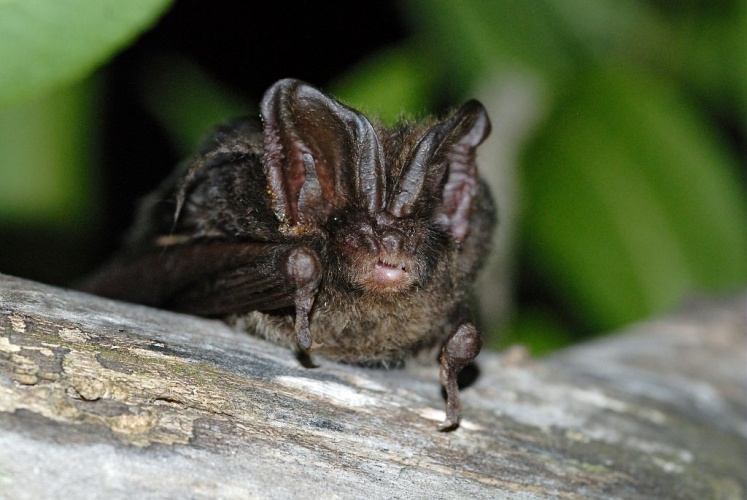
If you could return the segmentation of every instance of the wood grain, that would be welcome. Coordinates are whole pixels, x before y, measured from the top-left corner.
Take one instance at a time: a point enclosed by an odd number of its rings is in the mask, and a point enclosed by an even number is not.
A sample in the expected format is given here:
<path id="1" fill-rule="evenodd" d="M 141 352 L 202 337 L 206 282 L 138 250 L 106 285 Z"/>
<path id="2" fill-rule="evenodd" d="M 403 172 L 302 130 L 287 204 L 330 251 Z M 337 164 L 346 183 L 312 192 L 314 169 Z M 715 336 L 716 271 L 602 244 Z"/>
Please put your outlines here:
<path id="1" fill-rule="evenodd" d="M 349 366 L 318 359 L 318 368 L 303 368 L 293 353 L 212 321 L 126 304 L 0 275 L 0 498 L 502 498 L 744 498 L 747 439 L 747 301 L 744 295 L 721 300 L 696 300 L 677 313 L 540 360 L 529 359 L 519 347 L 505 353 L 485 352 L 479 356 L 479 378 L 463 392 L 464 423 L 455 433 L 438 433 L 435 428 L 444 416 L 436 366 L 412 361 L 406 369 L 386 371 Z"/>

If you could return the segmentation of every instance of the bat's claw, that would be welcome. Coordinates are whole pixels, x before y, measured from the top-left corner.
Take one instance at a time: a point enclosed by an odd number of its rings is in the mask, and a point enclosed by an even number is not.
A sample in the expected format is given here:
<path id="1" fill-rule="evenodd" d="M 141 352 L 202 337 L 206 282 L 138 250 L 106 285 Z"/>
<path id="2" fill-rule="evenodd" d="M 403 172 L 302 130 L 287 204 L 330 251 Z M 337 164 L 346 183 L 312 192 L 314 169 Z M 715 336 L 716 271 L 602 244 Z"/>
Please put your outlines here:
<path id="1" fill-rule="evenodd" d="M 438 426 L 438 432 L 449 432 L 454 430 L 458 428 L 460 423 L 460 416 L 456 416 L 454 419 L 447 417 L 447 419 Z"/>
<path id="2" fill-rule="evenodd" d="M 297 344 L 301 350 L 306 351 L 310 350 L 313 344 L 313 341 L 308 326 L 308 315 L 303 311 L 296 310 L 297 315 L 296 320 L 296 340 Z"/>

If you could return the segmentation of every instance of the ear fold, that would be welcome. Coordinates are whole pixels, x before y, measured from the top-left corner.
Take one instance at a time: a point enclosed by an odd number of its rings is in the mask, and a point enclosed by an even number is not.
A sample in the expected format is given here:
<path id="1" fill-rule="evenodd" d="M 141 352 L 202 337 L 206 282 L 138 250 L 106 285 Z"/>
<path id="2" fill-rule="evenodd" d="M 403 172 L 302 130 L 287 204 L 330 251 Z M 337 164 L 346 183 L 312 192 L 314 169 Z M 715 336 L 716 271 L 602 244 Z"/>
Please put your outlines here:
<path id="1" fill-rule="evenodd" d="M 476 159 L 476 149 L 487 137 L 491 130 L 491 125 L 485 109 L 478 101 L 472 100 L 463 105 L 454 117 L 455 122 L 451 135 L 457 139 L 448 150 L 447 155 L 448 172 L 446 182 L 443 187 L 443 215 L 446 224 L 454 238 L 458 241 L 462 241 L 468 232 L 470 212 L 472 201 L 478 189 L 478 177 Z"/>
<path id="2" fill-rule="evenodd" d="M 485 109 L 477 100 L 471 100 L 466 103 L 449 119 L 430 128 L 417 145 L 411 159 L 405 168 L 387 208 L 394 216 L 401 217 L 411 215 L 420 205 L 435 199 L 441 200 L 441 207 L 436 218 L 450 233 L 455 240 L 461 241 L 466 237 L 469 227 L 469 211 L 478 188 L 478 179 L 475 155 L 477 146 L 483 142 L 490 132 L 491 126 Z"/>
<path id="3" fill-rule="evenodd" d="M 355 203 L 372 213 L 381 209 L 384 200 L 383 153 L 375 132 L 369 121 L 358 112 L 345 106 L 311 86 L 297 80 L 287 79 L 276 83 L 265 93 L 261 105 L 265 154 L 264 168 L 271 192 L 276 215 L 286 230 L 318 225 L 334 210 L 348 203 Z"/>

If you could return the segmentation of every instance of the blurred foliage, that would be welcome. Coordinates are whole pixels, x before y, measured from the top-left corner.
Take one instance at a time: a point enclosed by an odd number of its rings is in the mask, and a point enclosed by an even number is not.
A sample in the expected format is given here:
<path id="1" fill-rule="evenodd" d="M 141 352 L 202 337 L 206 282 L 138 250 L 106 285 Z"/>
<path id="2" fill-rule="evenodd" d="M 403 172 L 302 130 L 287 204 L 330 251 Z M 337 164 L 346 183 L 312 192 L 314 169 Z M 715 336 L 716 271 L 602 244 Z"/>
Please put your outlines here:
<path id="1" fill-rule="evenodd" d="M 743 140 L 747 131 L 747 2 L 736 0 L 673 2 L 665 0 L 473 0 L 468 2 L 409 0 L 402 3 L 402 13 L 412 29 L 409 40 L 368 57 L 338 79 L 331 92 L 389 122 L 404 114 L 416 116 L 473 95 L 482 85 L 515 75 L 528 75 L 541 91 L 543 115 L 520 155 L 522 207 L 518 250 L 519 276 L 533 281 L 522 288 L 540 287 L 541 300 L 520 304 L 503 342 L 523 341 L 537 353 L 549 351 L 575 339 L 568 327 L 585 332 L 607 330 L 677 305 L 688 293 L 728 291 L 747 284 L 747 204 Z M 90 115 L 69 103 L 91 103 L 96 89 L 57 90 L 63 99 L 17 103 L 85 75 L 151 23 L 170 4 L 166 1 L 28 0 L 0 3 L 0 106 L 0 215 L 18 217 L 19 199 L 45 216 L 88 212 L 83 189 L 89 181 L 76 159 L 91 157 L 79 138 L 90 129 Z M 246 98 L 220 84 L 187 59 L 158 53 L 140 81 L 141 100 L 185 153 L 208 124 L 247 111 Z M 31 180 L 17 169 L 45 169 Z M 82 200 L 76 209 L 70 199 Z"/>
<path id="2" fill-rule="evenodd" d="M 6 104 L 35 96 L 55 87 L 76 81 L 87 75 L 98 65 L 123 48 L 152 23 L 170 4 L 172 0 L 97 0 L 93 2 L 86 0 L 7 0 L 0 3 L 0 59 L 2 66 L 0 73 L 0 109 Z"/>
<path id="3" fill-rule="evenodd" d="M 0 220 L 9 221 L 15 224 L 34 224 L 70 230 L 71 226 L 88 224 L 93 214 L 95 186 L 93 176 L 95 151 L 90 142 L 97 100 L 96 86 L 98 82 L 89 80 L 82 84 L 62 87 L 36 98 L 14 105 L 7 105 L 0 113 L 0 216 Z"/>
<path id="4" fill-rule="evenodd" d="M 11 0 L 0 2 L 0 219 L 7 224 L 35 224 L 69 230 L 71 226 L 86 225 L 93 214 L 95 192 L 94 169 L 97 81 L 79 82 L 149 26 L 168 6 L 172 0 L 96 0 Z"/>
<path id="5" fill-rule="evenodd" d="M 337 97 L 349 103 L 354 107 L 361 110 L 368 115 L 377 117 L 386 123 L 391 124 L 404 115 L 420 116 L 428 113 L 428 106 L 433 97 L 433 87 L 430 82 L 437 81 L 440 75 L 434 73 L 438 68 L 428 64 L 423 60 L 422 55 L 405 45 L 395 47 L 375 55 L 359 64 L 356 68 L 342 76 L 336 83 L 334 93 Z"/>
<path id="6" fill-rule="evenodd" d="M 545 125 L 530 144 L 525 159 L 523 185 L 526 191 L 524 233 L 530 258 L 541 264 L 569 301 L 584 311 L 584 319 L 597 329 L 609 329 L 672 306 L 683 298 L 683 294 L 697 289 L 716 290 L 743 284 L 747 275 L 747 213 L 744 202 L 744 190 L 735 174 L 737 165 L 674 88 L 632 71 L 602 71 L 587 72 L 557 104 Z"/>
<path id="7" fill-rule="evenodd" d="M 140 97 L 146 108 L 166 131 L 177 149 L 185 156 L 191 153 L 196 145 L 208 132 L 205 128 L 205 124 L 219 124 L 231 118 L 251 114 L 257 115 L 257 105 L 248 103 L 236 92 L 222 85 L 188 60 L 178 54 L 168 54 L 162 53 L 153 55 L 148 71 L 141 75 L 139 89 Z"/>

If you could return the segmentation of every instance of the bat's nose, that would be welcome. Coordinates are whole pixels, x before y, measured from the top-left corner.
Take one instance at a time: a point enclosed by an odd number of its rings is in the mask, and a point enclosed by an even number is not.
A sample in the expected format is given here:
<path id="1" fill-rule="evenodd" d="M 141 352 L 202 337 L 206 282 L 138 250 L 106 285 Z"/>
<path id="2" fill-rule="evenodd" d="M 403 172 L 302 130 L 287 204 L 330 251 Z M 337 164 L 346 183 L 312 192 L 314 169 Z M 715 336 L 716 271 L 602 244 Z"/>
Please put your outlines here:
<path id="1" fill-rule="evenodd" d="M 380 241 L 385 251 L 391 254 L 395 254 L 399 253 L 403 246 L 405 237 L 401 231 L 393 228 L 385 228 L 380 233 Z"/>

